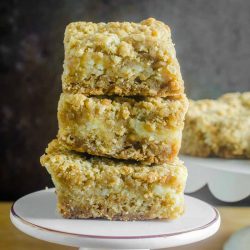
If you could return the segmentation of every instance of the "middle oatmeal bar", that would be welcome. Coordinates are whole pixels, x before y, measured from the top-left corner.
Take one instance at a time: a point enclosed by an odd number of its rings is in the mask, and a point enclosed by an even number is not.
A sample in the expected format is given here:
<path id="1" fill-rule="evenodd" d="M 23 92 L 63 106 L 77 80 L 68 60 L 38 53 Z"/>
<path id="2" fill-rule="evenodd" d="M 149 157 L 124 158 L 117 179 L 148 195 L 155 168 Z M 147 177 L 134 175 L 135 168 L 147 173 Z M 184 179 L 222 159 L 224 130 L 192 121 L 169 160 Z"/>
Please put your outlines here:
<path id="1" fill-rule="evenodd" d="M 184 90 L 184 87 L 179 65 L 176 56 L 174 45 L 171 39 L 171 32 L 169 27 L 163 23 L 152 18 L 150 18 L 139 23 L 119 22 L 102 23 L 80 22 L 71 23 L 66 27 L 64 42 L 65 51 L 64 70 L 62 78 L 64 92 L 71 93 L 80 93 L 88 95 L 111 95 L 130 96 L 135 95 L 163 97 L 182 94 Z"/>
<path id="2" fill-rule="evenodd" d="M 182 131 L 184 124 L 184 118 L 188 104 L 186 96 L 184 95 L 178 97 L 165 99 L 163 98 L 140 98 L 108 97 L 90 97 L 80 94 L 70 94 L 62 93 L 58 105 L 58 118 L 59 126 L 58 139 L 71 149 L 80 152 L 86 152 L 90 154 L 101 156 L 111 157 L 119 159 L 131 159 L 145 162 L 146 163 L 162 163 L 168 161 L 172 161 L 177 155 L 179 151 L 181 143 Z"/>

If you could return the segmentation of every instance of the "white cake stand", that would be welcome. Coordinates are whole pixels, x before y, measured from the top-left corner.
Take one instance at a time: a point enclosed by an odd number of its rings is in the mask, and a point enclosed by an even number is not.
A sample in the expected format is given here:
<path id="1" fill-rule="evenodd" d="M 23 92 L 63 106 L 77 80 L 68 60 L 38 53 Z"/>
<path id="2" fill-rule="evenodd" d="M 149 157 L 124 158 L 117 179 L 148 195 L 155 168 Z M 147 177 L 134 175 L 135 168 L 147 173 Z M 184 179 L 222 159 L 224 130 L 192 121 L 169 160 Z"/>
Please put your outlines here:
<path id="1" fill-rule="evenodd" d="M 250 160 L 231 160 L 216 158 L 203 158 L 187 156 L 182 155 L 180 157 L 185 163 L 188 169 L 189 175 L 185 192 L 190 193 L 197 191 L 206 185 L 207 185 L 212 194 L 218 199 L 225 202 L 236 202 L 242 200 L 250 195 Z M 250 249 L 250 226 L 235 233 L 231 237 L 226 243 L 223 250 L 243 250 Z"/>
<path id="2" fill-rule="evenodd" d="M 131 221 L 126 222 L 122 221 L 112 221 L 97 219 L 76 220 L 72 219 L 62 219 L 56 212 L 56 196 L 53 189 L 35 192 L 23 197 L 14 203 L 10 213 L 10 217 L 13 224 L 20 230 L 29 235 L 42 240 L 69 246 L 80 247 L 80 249 L 146 249 L 165 248 L 187 244 L 199 241 L 209 237 L 217 231 L 220 225 L 220 217 L 218 212 L 215 208 L 200 200 L 187 196 L 185 197 L 186 205 L 186 212 L 180 219 L 176 220 Z"/>
<path id="3" fill-rule="evenodd" d="M 184 161 L 188 169 L 189 174 L 185 191 L 185 193 L 192 193 L 198 190 L 207 185 L 212 194 L 218 199 L 222 201 L 229 202 L 234 202 L 242 200 L 250 195 L 250 160 L 231 160 L 216 158 L 203 158 L 180 155 L 180 159 Z"/>

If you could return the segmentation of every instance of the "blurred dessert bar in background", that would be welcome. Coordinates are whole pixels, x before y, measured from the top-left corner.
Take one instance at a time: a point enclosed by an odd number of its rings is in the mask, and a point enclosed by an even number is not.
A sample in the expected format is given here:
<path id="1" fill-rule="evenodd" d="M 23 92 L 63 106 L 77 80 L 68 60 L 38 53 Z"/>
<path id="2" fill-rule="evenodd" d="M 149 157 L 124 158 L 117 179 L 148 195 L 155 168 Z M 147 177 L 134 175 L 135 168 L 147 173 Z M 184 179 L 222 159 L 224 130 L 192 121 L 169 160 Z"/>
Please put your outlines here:
<path id="1" fill-rule="evenodd" d="M 202 157 L 215 156 L 225 158 L 250 158 L 250 92 L 246 92 L 244 93 L 229 93 L 222 96 L 216 100 L 209 100 L 207 99 L 195 101 L 190 101 L 189 108 L 185 120 L 185 127 L 183 133 L 183 138 L 181 152 L 188 155 L 198 156 Z"/>

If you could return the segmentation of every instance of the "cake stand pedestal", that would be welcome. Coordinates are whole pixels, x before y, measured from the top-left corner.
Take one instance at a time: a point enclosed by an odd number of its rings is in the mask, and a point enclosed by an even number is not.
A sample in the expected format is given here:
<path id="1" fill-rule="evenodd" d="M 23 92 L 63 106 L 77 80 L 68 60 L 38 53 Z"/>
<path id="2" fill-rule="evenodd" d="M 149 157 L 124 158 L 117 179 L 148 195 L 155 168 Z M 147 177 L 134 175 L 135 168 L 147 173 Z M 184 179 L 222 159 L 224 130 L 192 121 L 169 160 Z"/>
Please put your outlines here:
<path id="1" fill-rule="evenodd" d="M 12 222 L 18 229 L 31 236 L 43 240 L 69 246 L 80 247 L 80 249 L 147 249 L 166 248 L 183 245 L 199 241 L 212 236 L 218 229 L 220 225 L 220 216 L 217 210 L 208 204 L 195 198 L 185 196 L 186 210 L 183 216 L 177 220 L 171 220 L 125 221 L 111 221 L 99 219 L 86 219 L 82 220 L 70 219 L 64 219 L 57 214 L 56 209 L 56 196 L 53 188 L 36 192 L 23 197 L 14 203 L 10 213 L 10 217 Z"/>
<path id="2" fill-rule="evenodd" d="M 218 199 L 225 202 L 236 202 L 248 197 L 250 194 L 250 160 L 237 160 L 214 158 L 203 158 L 180 155 L 180 159 L 184 161 L 188 169 L 189 174 L 187 184 L 185 191 L 187 193 L 192 193 L 198 190 L 207 185 L 212 194 Z M 249 249 L 250 243 L 250 226 L 235 233 L 231 237 L 224 246 L 224 250 L 244 250 Z"/>

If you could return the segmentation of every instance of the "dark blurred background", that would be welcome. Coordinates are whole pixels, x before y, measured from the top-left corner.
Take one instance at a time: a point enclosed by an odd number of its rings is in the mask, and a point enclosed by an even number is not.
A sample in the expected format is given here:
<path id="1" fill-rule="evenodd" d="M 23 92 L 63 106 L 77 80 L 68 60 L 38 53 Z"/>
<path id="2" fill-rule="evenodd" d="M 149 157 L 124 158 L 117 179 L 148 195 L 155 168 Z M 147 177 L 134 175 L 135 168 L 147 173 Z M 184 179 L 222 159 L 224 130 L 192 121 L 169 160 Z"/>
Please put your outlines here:
<path id="1" fill-rule="evenodd" d="M 250 0 L 219 0 L 215 1 L 199 0 L 153 0 L 149 1 L 143 0 L 134 1 L 124 0 L 92 0 L 88 1 L 70 0 L 18 1 L 10 0 L 6 1 L 0 0 L 0 141 L 0 200 L 13 200 L 27 193 L 52 185 L 49 176 L 44 169 L 40 167 L 39 158 L 50 140 L 56 136 L 57 130 L 57 122 L 56 115 L 57 103 L 61 89 L 61 79 L 63 56 L 63 38 L 65 26 L 70 22 L 79 20 L 99 22 L 116 21 L 133 21 L 137 22 L 152 16 L 167 23 L 171 28 L 187 91 L 190 98 L 213 98 L 217 97 L 225 92 L 250 90 Z M 213 199 L 206 188 L 198 196 L 204 197 L 204 191 L 207 199 Z M 213 202 L 218 202 L 214 198 Z"/>

